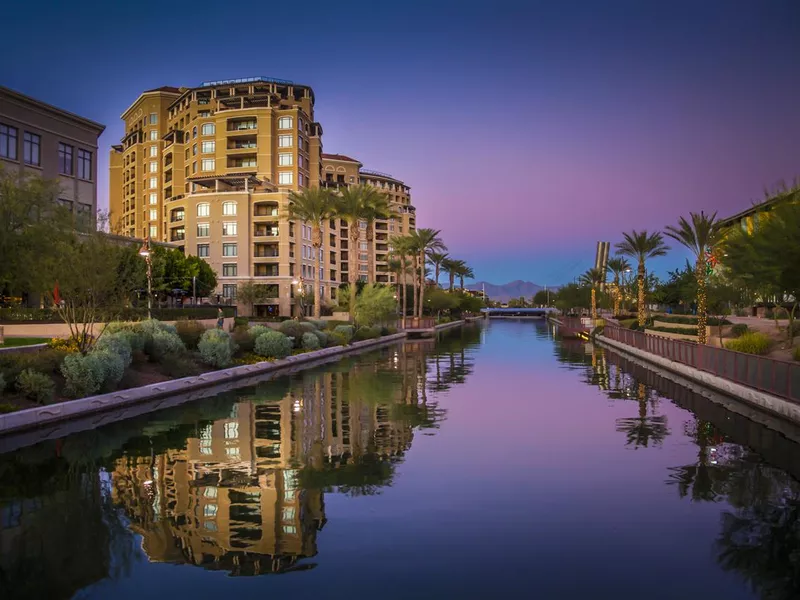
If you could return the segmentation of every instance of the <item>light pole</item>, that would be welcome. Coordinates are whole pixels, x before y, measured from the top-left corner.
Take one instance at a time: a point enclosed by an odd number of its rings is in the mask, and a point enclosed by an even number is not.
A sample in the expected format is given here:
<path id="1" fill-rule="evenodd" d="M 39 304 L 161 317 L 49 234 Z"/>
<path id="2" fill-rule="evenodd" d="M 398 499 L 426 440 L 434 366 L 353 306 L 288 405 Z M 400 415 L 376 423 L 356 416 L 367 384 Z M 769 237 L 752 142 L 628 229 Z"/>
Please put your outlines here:
<path id="1" fill-rule="evenodd" d="M 144 243 L 139 252 L 140 256 L 144 257 L 147 267 L 147 297 L 148 319 L 152 318 L 151 312 L 152 306 L 152 268 L 150 244 L 150 237 L 148 236 L 144 239 Z"/>

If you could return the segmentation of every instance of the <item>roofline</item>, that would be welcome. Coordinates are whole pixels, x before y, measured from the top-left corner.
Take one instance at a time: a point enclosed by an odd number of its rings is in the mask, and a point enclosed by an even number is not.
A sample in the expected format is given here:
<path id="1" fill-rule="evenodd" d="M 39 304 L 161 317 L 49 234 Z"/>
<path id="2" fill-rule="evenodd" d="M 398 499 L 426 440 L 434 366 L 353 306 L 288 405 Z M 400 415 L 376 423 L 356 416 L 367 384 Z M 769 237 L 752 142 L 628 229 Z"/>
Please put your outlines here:
<path id="1" fill-rule="evenodd" d="M 402 180 L 394 177 L 388 174 L 370 170 L 366 169 L 364 170 L 360 170 L 359 175 L 366 177 L 372 177 L 380 179 L 383 179 L 399 183 L 406 187 L 411 188 Z"/>
<path id="2" fill-rule="evenodd" d="M 97 130 L 98 137 L 106 128 L 106 126 L 97 122 L 68 111 L 26 95 L 4 86 L 0 86 L 0 92 L 18 100 L 34 105 L 41 109 L 72 120 L 80 124 Z"/>
<path id="3" fill-rule="evenodd" d="M 245 78 L 254 80 L 249 82 L 242 81 L 239 83 L 232 83 L 237 80 L 224 80 L 207 82 L 203 82 L 198 86 L 185 88 L 169 106 L 170 109 L 187 94 L 194 91 L 201 91 L 219 88 L 227 86 L 232 87 L 239 85 L 261 82 L 292 87 L 306 88 L 310 90 L 311 94 L 311 105 L 315 107 L 315 94 L 312 86 L 286 80 L 282 80 L 267 78 Z"/>
<path id="4" fill-rule="evenodd" d="M 321 153 L 321 159 L 331 161 L 337 162 L 354 163 L 363 166 L 362 162 L 356 159 L 353 159 L 349 157 L 341 158 L 344 155 L 340 155 Z"/>
<path id="5" fill-rule="evenodd" d="M 120 119 L 125 120 L 126 117 L 136 104 L 144 97 L 150 95 L 161 95 L 180 96 L 180 93 L 170 92 L 162 90 L 149 90 L 141 93 L 131 105 L 120 115 Z"/>
<path id="6" fill-rule="evenodd" d="M 723 227 L 731 226 L 741 219 L 748 216 L 768 210 L 776 204 L 790 199 L 791 191 L 774 196 L 752 206 L 729 217 L 719 220 L 720 225 Z"/>

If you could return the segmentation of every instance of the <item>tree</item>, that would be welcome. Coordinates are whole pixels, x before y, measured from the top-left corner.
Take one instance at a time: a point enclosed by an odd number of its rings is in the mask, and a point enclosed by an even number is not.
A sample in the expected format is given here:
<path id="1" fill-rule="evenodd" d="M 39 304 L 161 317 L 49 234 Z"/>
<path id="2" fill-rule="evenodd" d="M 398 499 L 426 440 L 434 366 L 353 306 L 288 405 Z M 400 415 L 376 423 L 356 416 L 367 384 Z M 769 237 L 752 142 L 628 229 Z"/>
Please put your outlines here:
<path id="1" fill-rule="evenodd" d="M 466 265 L 465 261 L 448 258 L 442 262 L 442 269 L 448 274 L 449 280 L 449 291 L 453 291 L 455 279 L 460 269 Z"/>
<path id="2" fill-rule="evenodd" d="M 481 309 L 485 307 L 485 303 L 483 299 L 474 295 L 466 293 L 458 293 L 454 296 L 458 299 L 458 311 L 474 314 L 480 312 Z"/>
<path id="3" fill-rule="evenodd" d="M 464 278 L 474 279 L 475 275 L 473 269 L 465 263 L 458 267 L 458 275 L 460 282 L 460 288 L 463 292 L 464 288 Z"/>
<path id="4" fill-rule="evenodd" d="M 690 212 L 690 222 L 680 216 L 678 226 L 666 226 L 665 234 L 689 249 L 695 256 L 695 274 L 697 287 L 698 343 L 705 344 L 707 340 L 706 332 L 707 314 L 706 279 L 707 275 L 707 252 L 713 252 L 720 240 L 720 226 L 715 213 L 707 215 L 702 211 L 698 214 Z"/>
<path id="5" fill-rule="evenodd" d="M 645 325 L 646 318 L 646 311 L 645 307 L 646 301 L 646 260 L 652 258 L 665 255 L 669 249 L 664 243 L 660 232 L 649 233 L 645 230 L 638 232 L 634 230 L 630 233 L 623 233 L 624 241 L 616 244 L 617 254 L 635 259 L 638 263 L 637 278 L 638 297 L 637 302 L 638 323 L 640 327 Z"/>
<path id="6" fill-rule="evenodd" d="M 532 300 L 533 304 L 539 306 L 549 306 L 553 295 L 554 295 L 552 291 L 540 290 L 533 296 Z"/>
<path id="7" fill-rule="evenodd" d="M 362 290 L 355 303 L 354 315 L 357 323 L 370 326 L 387 321 L 396 314 L 396 300 L 393 292 L 391 288 L 378 284 L 367 284 Z"/>
<path id="8" fill-rule="evenodd" d="M 336 216 L 344 220 L 348 224 L 349 241 L 348 245 L 349 259 L 348 279 L 350 294 L 350 306 L 355 307 L 357 288 L 355 284 L 358 279 L 357 260 L 360 235 L 360 224 L 363 220 L 368 226 L 380 212 L 388 211 L 388 206 L 385 195 L 377 191 L 374 187 L 367 185 L 353 185 L 340 189 L 334 205 L 334 212 Z"/>
<path id="9" fill-rule="evenodd" d="M 449 256 L 446 252 L 430 251 L 427 256 L 429 262 L 434 268 L 434 279 L 437 286 L 439 285 L 439 280 L 440 270 L 443 262 L 449 258 Z"/>
<path id="10" fill-rule="evenodd" d="M 202 258 L 192 255 L 186 256 L 186 268 L 187 278 L 183 287 L 186 292 L 190 294 L 196 292 L 197 296 L 202 297 L 206 297 L 210 295 L 217 286 L 217 279 L 216 274 L 210 264 Z"/>
<path id="11" fill-rule="evenodd" d="M 660 304 L 666 305 L 670 307 L 688 306 L 696 296 L 696 288 L 697 284 L 694 269 L 687 260 L 686 264 L 683 270 L 678 269 L 668 272 L 668 280 L 665 282 L 659 282 L 653 289 L 653 300 Z"/>
<path id="12" fill-rule="evenodd" d="M 263 284 L 259 284 L 251 281 L 238 284 L 236 297 L 238 302 L 250 306 L 250 313 L 252 316 L 252 309 L 254 305 L 263 302 L 269 297 L 267 285 Z"/>
<path id="13" fill-rule="evenodd" d="M 291 192 L 289 198 L 288 215 L 290 219 L 296 219 L 311 225 L 311 240 L 314 253 L 314 272 L 313 279 L 318 280 L 320 269 L 320 250 L 322 246 L 322 224 L 333 215 L 335 203 L 332 193 L 325 187 L 307 188 L 301 192 Z M 321 313 L 321 298 L 320 281 L 315 281 L 313 286 L 314 292 L 314 318 L 319 320 Z"/>
<path id="14" fill-rule="evenodd" d="M 422 314 L 424 303 L 424 298 L 426 283 L 425 272 L 426 254 L 435 251 L 445 251 L 446 247 L 439 236 L 442 231 L 429 228 L 421 228 L 415 230 L 411 235 L 413 242 L 413 248 L 417 255 L 417 267 L 420 272 L 420 284 L 418 312 L 418 316 L 422 318 Z"/>
<path id="15" fill-rule="evenodd" d="M 597 299 L 596 290 L 603 282 L 605 278 L 602 270 L 594 268 L 591 268 L 579 277 L 579 283 L 586 286 L 590 287 L 591 291 L 591 315 L 593 320 L 597 320 Z"/>
<path id="16" fill-rule="evenodd" d="M 788 311 L 789 323 L 787 330 L 789 346 L 793 343 L 794 322 L 796 310 L 800 299 L 800 261 L 800 204 L 792 203 L 784 203 L 774 207 L 751 234 L 738 230 L 729 233 L 722 246 L 724 265 L 735 282 L 751 289 L 763 290 L 790 303 L 791 307 Z"/>
<path id="17" fill-rule="evenodd" d="M 590 288 L 572 283 L 570 283 L 561 287 L 555 296 L 554 305 L 565 314 L 576 308 L 589 308 L 591 305 L 591 293 Z"/>
<path id="18" fill-rule="evenodd" d="M 399 283 L 401 284 L 402 298 L 400 302 L 402 309 L 401 314 L 404 328 L 408 305 L 407 296 L 408 286 L 407 277 L 410 271 L 409 257 L 412 253 L 413 241 L 410 236 L 394 236 L 391 241 L 392 254 L 397 257 L 399 264 L 399 269 L 397 274 Z M 413 305 L 416 306 L 416 278 L 412 272 L 412 278 L 414 298 Z"/>
<path id="19" fill-rule="evenodd" d="M 616 318 L 620 313 L 620 305 L 622 294 L 621 282 L 625 272 L 630 271 L 630 264 L 625 258 L 613 257 L 607 261 L 607 269 L 611 272 L 613 277 L 612 282 L 612 294 L 614 301 L 613 314 Z"/>

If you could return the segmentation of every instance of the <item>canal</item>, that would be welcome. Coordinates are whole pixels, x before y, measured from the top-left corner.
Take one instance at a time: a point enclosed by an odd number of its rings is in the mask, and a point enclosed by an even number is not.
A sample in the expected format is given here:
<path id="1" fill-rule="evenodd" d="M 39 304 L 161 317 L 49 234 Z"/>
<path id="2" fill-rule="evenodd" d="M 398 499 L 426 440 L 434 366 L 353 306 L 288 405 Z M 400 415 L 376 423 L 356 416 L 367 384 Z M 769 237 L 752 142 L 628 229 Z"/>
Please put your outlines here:
<path id="1" fill-rule="evenodd" d="M 0 598 L 389 598 L 497 598 L 791 599 L 800 597 L 800 448 L 786 438 L 609 351 L 558 338 L 542 321 L 494 321 L 450 332 L 437 341 L 408 342 L 251 387 L 0 455 Z"/>

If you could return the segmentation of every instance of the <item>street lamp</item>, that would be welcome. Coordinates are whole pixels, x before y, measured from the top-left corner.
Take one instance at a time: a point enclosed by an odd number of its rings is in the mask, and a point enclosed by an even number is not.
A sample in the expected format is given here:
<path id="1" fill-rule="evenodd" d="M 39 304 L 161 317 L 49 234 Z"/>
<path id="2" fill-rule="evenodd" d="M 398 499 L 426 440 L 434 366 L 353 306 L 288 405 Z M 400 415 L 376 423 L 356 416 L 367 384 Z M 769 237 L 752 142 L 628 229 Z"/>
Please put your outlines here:
<path id="1" fill-rule="evenodd" d="M 152 264 L 151 259 L 150 238 L 149 236 L 145 238 L 143 245 L 139 251 L 139 255 L 145 258 L 147 269 L 147 297 L 148 319 L 152 318 L 151 312 L 152 306 Z"/>

